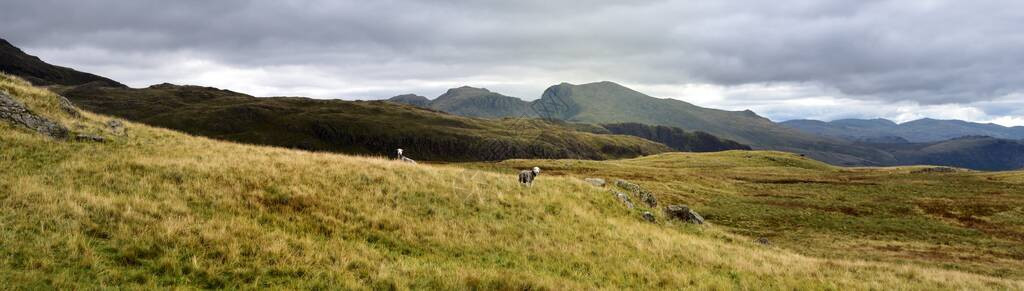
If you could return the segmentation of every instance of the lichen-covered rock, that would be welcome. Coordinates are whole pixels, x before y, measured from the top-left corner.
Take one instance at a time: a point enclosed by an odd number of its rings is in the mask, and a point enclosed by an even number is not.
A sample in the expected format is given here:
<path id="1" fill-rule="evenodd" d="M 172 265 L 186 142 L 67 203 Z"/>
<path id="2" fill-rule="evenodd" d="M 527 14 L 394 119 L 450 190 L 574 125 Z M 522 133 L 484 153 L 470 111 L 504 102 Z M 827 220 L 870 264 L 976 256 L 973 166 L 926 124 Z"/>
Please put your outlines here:
<path id="1" fill-rule="evenodd" d="M 73 105 L 70 100 L 62 96 L 58 96 L 58 100 L 60 108 L 66 113 L 70 115 L 75 118 L 80 118 L 81 114 L 78 110 L 76 106 Z"/>
<path id="2" fill-rule="evenodd" d="M 639 199 L 650 207 L 654 208 L 658 205 L 657 201 L 653 194 L 645 189 L 636 184 L 632 183 L 622 180 L 617 180 L 615 184 L 619 187 L 623 189 L 627 190 L 631 192 Z"/>
<path id="3" fill-rule="evenodd" d="M 670 205 L 665 208 L 665 215 L 671 219 L 678 219 L 687 222 L 695 224 L 703 224 L 705 220 L 701 216 L 694 211 L 690 209 L 687 205 Z"/>
<path id="4" fill-rule="evenodd" d="M 33 113 L 22 104 L 0 91 L 0 121 L 4 121 L 30 129 L 44 135 L 57 139 L 64 139 L 68 137 L 68 129 L 57 123 Z"/>
<path id="5" fill-rule="evenodd" d="M 612 191 L 613 195 L 621 201 L 627 208 L 632 209 L 634 208 L 634 204 L 630 200 L 629 196 L 624 193 L 616 191 Z"/>
<path id="6" fill-rule="evenodd" d="M 589 183 L 595 186 L 599 187 L 603 187 L 606 183 L 604 179 L 596 178 L 585 178 L 584 180 Z"/>
<path id="7" fill-rule="evenodd" d="M 108 120 L 107 124 L 111 131 L 112 131 L 116 134 L 120 135 L 124 133 L 124 123 L 119 120 L 114 119 L 109 121 Z"/>

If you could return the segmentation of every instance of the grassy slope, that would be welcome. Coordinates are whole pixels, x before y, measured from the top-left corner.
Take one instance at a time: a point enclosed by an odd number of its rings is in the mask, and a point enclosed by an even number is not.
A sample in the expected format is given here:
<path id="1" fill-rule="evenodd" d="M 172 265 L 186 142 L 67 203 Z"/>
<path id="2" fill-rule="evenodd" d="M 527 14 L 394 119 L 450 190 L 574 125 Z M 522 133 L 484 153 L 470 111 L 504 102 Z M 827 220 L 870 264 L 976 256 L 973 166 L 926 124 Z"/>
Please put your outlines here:
<path id="1" fill-rule="evenodd" d="M 834 258 L 917 263 L 924 265 L 1018 278 L 1024 277 L 1024 183 L 1024 172 L 989 173 L 969 172 L 947 173 L 914 173 L 926 167 L 877 168 L 837 168 L 787 153 L 730 151 L 710 154 L 672 153 L 627 160 L 596 162 L 572 160 L 515 160 L 494 164 L 478 164 L 472 166 L 500 170 L 538 165 L 548 174 L 581 177 L 624 178 L 642 185 L 655 192 L 662 202 L 690 204 L 713 223 L 752 237 L 766 237 L 775 244 L 808 255 Z"/>
<path id="2" fill-rule="evenodd" d="M 86 109 L 152 125 L 174 129 L 198 135 L 239 142 L 355 154 L 392 155 L 395 148 L 403 148 L 412 159 L 440 161 L 463 161 L 500 160 L 510 158 L 567 158 L 600 159 L 628 157 L 671 151 L 667 146 L 636 137 L 617 135 L 600 135 L 576 131 L 572 128 L 535 120 L 517 119 L 493 120 L 458 116 L 410 106 L 380 101 L 370 102 L 277 97 L 273 98 L 258 98 L 243 94 L 214 88 L 191 86 L 158 85 L 143 89 L 109 88 L 86 86 L 67 89 L 64 93 L 72 101 Z"/>
<path id="3" fill-rule="evenodd" d="M 410 165 L 379 159 L 234 144 L 128 123 L 125 137 L 104 133 L 102 123 L 109 118 L 89 113 L 80 121 L 61 114 L 52 94 L 3 79 L 0 84 L 38 113 L 55 118 L 77 131 L 101 133 L 111 139 L 108 143 L 58 142 L 0 123 L 0 232 L 0 281 L 8 287 L 57 287 L 68 290 L 89 287 L 277 287 L 293 288 L 480 287 L 490 289 L 564 289 L 646 287 L 673 289 L 682 287 L 767 289 L 1000 288 L 1024 288 L 1020 281 L 910 266 L 857 261 L 817 259 L 758 245 L 714 227 L 698 227 L 670 222 L 647 224 L 616 203 L 607 192 L 571 178 L 543 176 L 533 189 L 516 186 L 512 175 L 444 166 Z"/>

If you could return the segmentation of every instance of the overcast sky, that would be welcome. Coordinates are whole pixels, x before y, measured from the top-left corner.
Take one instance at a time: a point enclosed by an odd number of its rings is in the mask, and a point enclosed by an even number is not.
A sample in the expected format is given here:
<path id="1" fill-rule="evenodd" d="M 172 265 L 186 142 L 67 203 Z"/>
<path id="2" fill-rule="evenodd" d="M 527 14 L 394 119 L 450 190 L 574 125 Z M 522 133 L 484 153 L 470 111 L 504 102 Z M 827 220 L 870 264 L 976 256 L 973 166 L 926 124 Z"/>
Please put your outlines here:
<path id="1" fill-rule="evenodd" d="M 214 86 L 261 96 L 291 95 L 321 98 L 378 99 L 409 92 L 434 98 L 450 87 L 471 85 L 526 99 L 537 99 L 544 89 L 559 82 L 582 83 L 606 80 L 617 82 L 653 96 L 674 98 L 709 107 L 733 110 L 749 109 L 777 121 L 801 118 L 823 119 L 884 117 L 903 122 L 927 116 L 1024 126 L 1024 2 L 974 0 L 844 1 L 664 1 L 438 0 L 434 1 L 342 0 L 279 1 L 35 0 L 5 0 L 0 3 L 0 36 L 49 62 L 106 76 L 138 88 L 161 82 Z"/>

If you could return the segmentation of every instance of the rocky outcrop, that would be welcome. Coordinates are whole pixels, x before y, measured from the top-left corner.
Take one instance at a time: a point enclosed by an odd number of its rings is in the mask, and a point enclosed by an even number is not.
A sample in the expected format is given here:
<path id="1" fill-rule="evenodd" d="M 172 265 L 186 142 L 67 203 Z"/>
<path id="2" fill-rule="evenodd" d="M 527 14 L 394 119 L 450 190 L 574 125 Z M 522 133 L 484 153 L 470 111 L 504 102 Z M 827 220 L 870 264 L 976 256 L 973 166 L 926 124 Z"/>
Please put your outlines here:
<path id="1" fill-rule="evenodd" d="M 691 209 L 686 205 L 670 205 L 665 208 L 665 215 L 671 219 L 676 219 L 690 223 L 697 224 L 704 224 L 704 218 Z"/>
<path id="2" fill-rule="evenodd" d="M 44 135 L 57 139 L 64 139 L 68 137 L 68 129 L 57 123 L 35 114 L 29 110 L 21 103 L 0 91 L 0 120 L 30 129 Z"/>
<path id="3" fill-rule="evenodd" d="M 631 183 L 623 180 L 617 180 L 615 184 L 619 187 L 623 189 L 627 190 L 633 193 L 635 197 L 639 199 L 650 207 L 657 207 L 657 201 L 653 194 L 645 189 L 636 184 Z"/>
<path id="4" fill-rule="evenodd" d="M 596 178 L 585 178 L 584 180 L 589 183 L 595 186 L 599 187 L 603 187 L 606 183 L 604 179 Z"/>

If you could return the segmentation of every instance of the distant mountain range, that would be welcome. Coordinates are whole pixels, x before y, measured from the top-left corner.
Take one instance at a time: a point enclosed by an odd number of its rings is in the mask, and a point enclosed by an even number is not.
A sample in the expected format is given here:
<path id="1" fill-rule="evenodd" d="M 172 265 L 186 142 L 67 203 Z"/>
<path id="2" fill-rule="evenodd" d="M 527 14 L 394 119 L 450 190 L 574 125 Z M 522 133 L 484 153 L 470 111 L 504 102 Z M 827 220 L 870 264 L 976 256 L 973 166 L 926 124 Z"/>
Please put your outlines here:
<path id="1" fill-rule="evenodd" d="M 923 164 L 954 166 L 988 170 L 1006 170 L 1024 168 L 1018 139 L 1024 138 L 1021 127 L 1010 128 L 992 124 L 981 124 L 955 120 L 940 120 L 926 119 L 900 124 L 883 119 L 869 120 L 852 119 L 829 122 L 803 120 L 775 123 L 750 111 L 727 111 L 700 107 L 683 101 L 651 97 L 612 82 L 599 82 L 579 85 L 565 83 L 549 87 L 538 100 L 528 101 L 479 88 L 465 87 L 452 89 L 433 100 L 420 96 L 402 95 L 389 100 L 467 116 L 492 117 L 526 116 L 600 125 L 602 129 L 630 129 L 618 132 L 635 135 L 672 145 L 665 137 L 674 130 L 695 132 L 750 145 L 757 149 L 767 149 L 802 153 L 819 160 L 839 165 L 900 165 Z M 608 127 L 609 124 L 627 124 L 627 126 Z M 652 126 L 665 127 L 653 130 Z"/>
<path id="2" fill-rule="evenodd" d="M 513 97 L 506 96 L 483 89 L 468 87 L 452 89 L 425 105 L 429 108 L 462 115 L 485 117 L 506 117 L 525 116 L 596 124 L 631 123 L 673 127 L 686 131 L 701 132 L 751 146 L 756 149 L 768 149 L 802 153 L 819 160 L 842 165 L 891 165 L 897 161 L 886 152 L 869 147 L 861 146 L 848 141 L 809 134 L 781 126 L 750 111 L 727 111 L 700 107 L 680 100 L 655 98 L 612 82 L 599 82 L 580 85 L 564 83 L 548 88 L 539 99 L 529 102 Z M 410 104 L 407 96 L 399 96 L 389 100 Z M 422 98 L 415 98 L 415 102 L 423 104 Z"/>
<path id="3" fill-rule="evenodd" d="M 854 141 L 879 141 L 888 140 L 892 142 L 898 142 L 902 140 L 922 143 L 942 141 L 967 136 L 986 136 L 1005 139 L 1024 139 L 1024 126 L 1007 127 L 989 123 L 985 124 L 956 120 L 941 120 L 925 118 L 900 124 L 886 119 L 845 119 L 828 122 L 813 120 L 794 120 L 782 122 L 781 125 L 809 133 Z"/>
<path id="4" fill-rule="evenodd" d="M 995 170 L 1023 168 L 1021 142 L 1004 138 L 1020 139 L 1019 129 L 957 121 L 922 120 L 898 125 L 886 120 L 851 120 L 831 122 L 795 121 L 778 124 L 749 111 L 732 111 L 704 108 L 680 100 L 655 98 L 608 81 L 578 85 L 563 83 L 548 88 L 539 99 L 528 101 L 479 88 L 467 87 L 452 88 L 434 100 L 413 94 L 397 96 L 385 102 L 318 100 L 303 98 L 261 98 L 214 88 L 163 84 L 135 90 L 110 79 L 45 63 L 0 39 L 0 70 L 55 90 L 85 109 L 200 135 L 241 142 L 353 153 L 387 154 L 394 148 L 405 146 L 425 159 L 455 161 L 519 158 L 571 158 L 602 159 L 651 154 L 670 150 L 705 151 L 752 148 L 795 152 L 836 165 L 873 166 L 932 164 Z M 957 138 L 965 135 L 990 137 Z"/>

